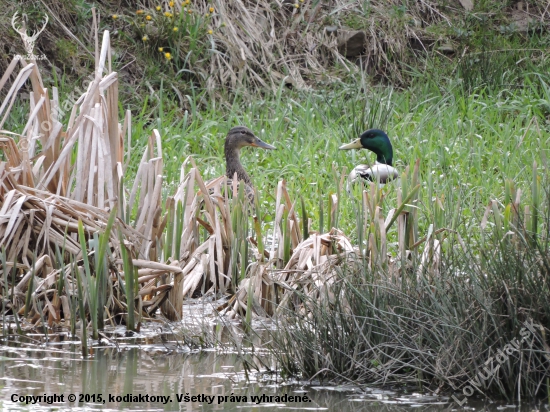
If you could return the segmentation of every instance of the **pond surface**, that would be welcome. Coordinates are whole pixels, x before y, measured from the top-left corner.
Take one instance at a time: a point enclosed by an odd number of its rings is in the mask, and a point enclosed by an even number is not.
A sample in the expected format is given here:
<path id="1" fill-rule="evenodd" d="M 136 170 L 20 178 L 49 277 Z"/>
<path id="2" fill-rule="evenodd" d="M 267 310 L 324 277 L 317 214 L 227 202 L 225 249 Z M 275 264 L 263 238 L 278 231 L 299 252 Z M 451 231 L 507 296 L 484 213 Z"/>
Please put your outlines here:
<path id="1" fill-rule="evenodd" d="M 91 351 L 92 357 L 82 359 L 80 344 L 69 339 L 69 333 L 64 331 L 50 336 L 47 343 L 43 334 L 10 335 L 0 339 L 0 410 L 29 410 L 33 411 L 78 410 L 217 411 L 305 411 L 322 410 L 343 412 L 364 411 L 376 412 L 460 410 L 502 410 L 549 411 L 548 405 L 527 405 L 519 408 L 515 405 L 485 403 L 469 398 L 462 407 L 449 397 L 421 394 L 416 390 L 403 387 L 386 389 L 348 386 L 333 386 L 316 382 L 283 382 L 273 371 L 277 369 L 267 354 L 240 355 L 233 349 L 220 350 L 224 340 L 236 342 L 222 335 L 234 333 L 215 326 L 212 333 L 219 333 L 219 350 L 192 350 L 173 329 L 154 323 L 143 327 L 139 333 L 128 337 L 123 327 L 113 327 Z"/>

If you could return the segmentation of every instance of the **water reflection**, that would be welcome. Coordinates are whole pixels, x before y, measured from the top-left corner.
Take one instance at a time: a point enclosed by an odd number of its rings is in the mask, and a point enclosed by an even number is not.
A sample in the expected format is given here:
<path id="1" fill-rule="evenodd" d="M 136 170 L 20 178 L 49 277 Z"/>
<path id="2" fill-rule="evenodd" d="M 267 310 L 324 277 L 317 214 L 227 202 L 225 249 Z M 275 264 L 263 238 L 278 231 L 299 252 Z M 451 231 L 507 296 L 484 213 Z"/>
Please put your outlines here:
<path id="1" fill-rule="evenodd" d="M 118 344 L 112 347 L 95 348 L 92 360 L 83 360 L 80 356 L 79 348 L 65 337 L 45 346 L 37 336 L 32 339 L 0 340 L 0 407 L 4 410 L 140 410 L 185 411 L 248 411 L 323 410 L 344 412 L 359 411 L 393 412 L 412 409 L 426 411 L 462 409 L 447 398 L 421 395 L 404 389 L 388 390 L 357 388 L 349 386 L 291 385 L 278 383 L 275 375 L 264 371 L 245 370 L 241 357 L 234 353 L 221 354 L 213 351 L 177 351 L 165 344 L 155 343 L 143 346 Z M 37 404 L 25 405 L 20 397 L 54 395 L 64 395 L 62 400 L 51 404 L 45 403 L 50 399 L 41 399 Z M 496 410 L 497 405 L 470 404 L 470 409 Z M 77 400 L 69 401 L 69 395 L 75 395 Z M 186 402 L 185 395 L 193 398 Z M 178 403 L 178 394 L 183 398 Z"/>

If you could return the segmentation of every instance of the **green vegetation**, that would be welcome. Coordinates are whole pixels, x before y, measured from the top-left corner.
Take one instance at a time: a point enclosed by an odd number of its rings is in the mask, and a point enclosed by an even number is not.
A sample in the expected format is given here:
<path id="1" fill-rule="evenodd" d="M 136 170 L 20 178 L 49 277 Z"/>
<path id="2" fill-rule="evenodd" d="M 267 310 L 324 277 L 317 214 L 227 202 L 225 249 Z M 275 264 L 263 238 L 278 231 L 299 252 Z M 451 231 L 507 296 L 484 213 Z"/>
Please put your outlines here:
<path id="1" fill-rule="evenodd" d="M 483 237 L 483 247 L 463 250 L 457 240 L 447 240 L 452 246 L 443 256 L 443 270 L 435 275 L 416 263 L 396 276 L 379 267 L 370 270 L 367 260 L 361 265 L 351 264 L 340 268 L 335 285 L 330 291 L 336 298 L 331 298 L 328 291 L 318 287 L 319 297 L 314 298 L 301 293 L 296 294 L 309 310 L 305 313 L 299 310 L 284 311 L 278 324 L 277 332 L 272 332 L 271 349 L 284 375 L 300 377 L 383 385 L 392 382 L 417 385 L 425 389 L 448 388 L 460 393 L 458 400 L 468 393 L 467 386 L 488 396 L 510 399 L 534 399 L 547 396 L 549 360 L 548 352 L 548 256 L 547 239 L 535 245 L 525 242 L 504 239 L 495 235 Z M 505 357 L 500 354 L 508 349 Z"/>
<path id="2" fill-rule="evenodd" d="M 546 117 L 550 108 L 548 76 L 527 73 L 524 79 L 525 86 L 495 94 L 483 90 L 466 96 L 461 83 L 457 80 L 441 85 L 434 82 L 404 91 L 395 91 L 390 88 L 372 88 L 370 93 L 361 92 L 364 84 L 343 85 L 340 91 L 301 93 L 289 91 L 281 87 L 275 95 L 268 99 L 251 102 L 236 96 L 228 110 L 218 110 L 214 107 L 192 113 L 180 120 L 175 112 L 164 112 L 156 121 L 164 136 L 166 183 L 178 182 L 180 162 L 189 154 L 193 155 L 207 179 L 224 174 L 223 141 L 228 125 L 243 124 L 251 126 L 264 140 L 277 145 L 277 150 L 269 152 L 243 151 L 243 161 L 260 191 L 262 210 L 271 210 L 277 180 L 286 179 L 289 193 L 303 197 L 308 213 L 317 222 L 319 218 L 319 200 L 325 202 L 325 212 L 330 193 L 336 193 L 339 176 L 345 166 L 348 171 L 359 163 L 374 162 L 374 156 L 368 151 L 338 152 L 338 146 L 358 136 L 359 132 L 375 125 L 388 131 L 394 145 L 396 167 L 402 171 L 418 158 L 423 189 L 418 205 L 420 214 L 430 219 L 434 212 L 430 206 L 434 197 L 444 199 L 444 220 L 448 228 L 460 231 L 468 236 L 481 232 L 479 224 L 487 203 L 493 199 L 505 202 L 505 182 L 510 178 L 528 198 L 531 185 L 533 161 L 545 172 L 548 140 Z M 343 193 L 339 220 L 345 233 L 354 233 L 355 219 L 354 200 Z M 141 131 L 141 123 L 138 119 L 133 146 L 144 147 L 150 131 Z M 396 192 L 391 184 L 384 189 L 387 194 L 385 202 L 387 211 L 396 204 Z M 136 166 L 140 158 L 136 153 L 132 161 Z M 269 215 L 262 219 L 268 222 L 274 218 Z M 165 191 L 173 192 L 173 185 Z"/>
<path id="3" fill-rule="evenodd" d="M 218 273 L 225 267 L 228 283 L 220 282 L 218 292 L 230 291 L 232 304 L 240 299 L 247 329 L 257 308 L 272 296 L 260 289 L 272 280 L 268 271 L 289 264 L 298 249 L 296 243 L 338 227 L 357 248 L 356 258 L 331 266 L 337 278 L 328 277 L 307 292 L 301 283 L 292 284 L 294 295 L 268 314 L 278 312 L 281 329 L 273 335 L 273 349 L 286 376 L 351 379 L 358 382 L 414 382 L 422 386 L 457 388 L 474 378 L 492 353 L 517 337 L 526 321 L 542 326 L 534 330 L 532 346 L 522 354 L 516 354 L 484 388 L 496 395 L 543 396 L 548 389 L 549 267 L 550 194 L 547 189 L 550 121 L 550 63 L 545 51 L 550 40 L 544 24 L 532 20 L 525 31 L 518 31 L 511 19 L 511 5 L 490 1 L 476 2 L 476 9 L 450 21 L 447 5 L 425 11 L 413 2 L 358 2 L 352 11 L 324 14 L 309 25 L 308 17 L 319 1 L 277 10 L 259 1 L 265 21 L 244 16 L 219 4 L 201 1 L 177 14 L 171 2 L 145 9 L 107 12 L 103 28 L 113 29 L 114 70 L 126 77 L 118 111 L 128 108 L 133 115 L 130 158 L 121 191 L 130 189 L 140 167 L 154 156 L 152 130 L 158 128 L 162 142 L 162 169 L 150 168 L 150 177 L 162 170 L 162 201 L 144 220 L 167 214 L 167 223 L 156 244 L 139 249 L 166 266 L 172 258 L 184 266 L 190 255 L 180 256 L 183 241 L 192 253 L 211 236 L 223 206 L 204 196 L 203 209 L 174 194 L 180 183 L 182 161 L 192 154 L 204 181 L 224 174 L 223 138 L 231 127 L 243 123 L 278 150 L 268 152 L 243 149 L 242 160 L 258 189 L 254 217 L 249 215 L 241 187 L 227 207 L 223 244 L 227 261 L 216 262 Z M 86 233 L 80 225 L 78 239 L 82 250 L 95 250 L 94 257 L 83 255 L 84 271 L 75 270 L 79 296 L 89 300 L 94 337 L 102 326 L 107 287 L 109 242 L 119 238 L 125 282 L 117 273 L 128 311 L 127 325 L 134 330 L 133 311 L 138 294 L 138 272 L 132 262 L 137 255 L 114 228 L 114 212 L 103 234 Z M 394 166 L 403 173 L 400 181 L 381 188 L 356 186 L 347 193 L 344 175 L 358 163 L 373 163 L 374 156 L 366 151 L 338 152 L 338 147 L 372 126 L 386 130 L 394 145 Z M 327 23 L 357 29 L 374 28 L 366 59 L 334 59 L 334 48 L 319 40 Z M 120 220 L 135 229 L 146 188 L 141 186 L 140 200 L 118 209 Z M 276 48 L 253 37 L 267 28 L 278 34 L 289 28 L 296 36 Z M 59 86 L 60 102 L 74 89 L 75 81 L 54 69 L 45 83 Z M 260 234 L 281 229 L 280 254 L 270 262 L 263 259 L 269 246 Z M 20 134 L 26 125 L 28 109 L 15 107 L 3 128 Z M 62 38 L 55 42 L 62 60 L 75 59 L 78 53 Z M 191 195 L 196 180 L 203 194 L 207 193 L 200 177 L 188 172 L 185 196 Z M 128 47 L 140 63 L 129 69 L 121 51 Z M 320 45 L 318 54 L 304 52 L 309 33 Z M 182 279 L 173 274 L 174 291 L 196 292 L 200 286 L 182 288 Z M 2 254 L 4 290 L 11 272 L 6 253 Z M 280 179 L 284 179 L 290 200 L 281 201 Z M 255 258 L 248 237 L 255 233 L 259 258 Z M 543 13 L 540 2 L 532 1 L 530 7 Z M 286 206 L 277 218 L 276 201 Z M 31 295 L 29 286 L 25 311 L 29 310 Z M 341 253 L 333 242 L 330 254 Z M 423 46 L 413 48 L 415 35 Z M 309 56 L 291 62 L 290 56 Z M 169 286 L 159 279 L 155 287 Z M 90 10 L 77 6 L 83 15 Z M 439 49 L 448 44 L 446 55 Z M 64 267 L 60 258 L 55 269 Z M 85 317 L 81 297 L 80 314 Z"/>

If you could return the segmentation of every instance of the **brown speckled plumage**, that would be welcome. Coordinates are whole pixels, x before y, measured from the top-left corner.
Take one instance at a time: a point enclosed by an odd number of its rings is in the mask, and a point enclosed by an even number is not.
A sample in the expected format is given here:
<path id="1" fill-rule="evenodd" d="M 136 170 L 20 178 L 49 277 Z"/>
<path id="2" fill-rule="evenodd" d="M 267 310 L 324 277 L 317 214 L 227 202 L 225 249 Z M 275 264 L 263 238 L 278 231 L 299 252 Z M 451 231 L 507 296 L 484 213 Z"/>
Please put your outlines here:
<path id="1" fill-rule="evenodd" d="M 240 162 L 240 149 L 247 146 L 257 147 L 267 149 L 275 149 L 275 147 L 267 144 L 254 135 L 252 131 L 246 127 L 242 126 L 238 126 L 231 129 L 226 137 L 224 149 L 226 161 L 226 174 L 229 179 L 232 179 L 236 173 L 239 181 L 244 181 L 247 186 L 247 193 L 249 187 L 253 194 L 253 186 L 252 181 Z"/>

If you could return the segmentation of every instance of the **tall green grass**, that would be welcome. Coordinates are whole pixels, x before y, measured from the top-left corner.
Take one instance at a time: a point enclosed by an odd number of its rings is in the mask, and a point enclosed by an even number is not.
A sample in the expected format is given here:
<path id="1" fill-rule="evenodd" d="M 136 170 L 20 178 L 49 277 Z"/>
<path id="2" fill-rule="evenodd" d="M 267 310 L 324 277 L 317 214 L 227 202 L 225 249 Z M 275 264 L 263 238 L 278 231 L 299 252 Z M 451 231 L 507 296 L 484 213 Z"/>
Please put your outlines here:
<path id="1" fill-rule="evenodd" d="M 524 73 L 522 77 L 505 78 L 506 82 L 488 85 L 472 76 L 466 89 L 463 77 L 442 83 L 432 80 L 407 90 L 370 87 L 363 81 L 320 93 L 291 91 L 281 87 L 273 97 L 254 101 L 238 95 L 227 110 L 211 107 L 186 117 L 185 128 L 168 150 L 173 154 L 174 166 L 179 164 L 178 152 L 193 152 L 207 179 L 224 173 L 223 142 L 225 131 L 235 124 L 246 124 L 279 149 L 271 152 L 243 151 L 242 158 L 261 193 L 262 224 L 269 225 L 274 217 L 273 206 L 277 180 L 285 178 L 290 195 L 303 197 L 302 215 L 312 217 L 313 230 L 326 231 L 334 222 L 359 245 L 367 245 L 369 234 L 375 241 L 380 230 L 362 201 L 359 187 L 349 195 L 343 190 L 336 215 L 329 196 L 339 191 L 339 174 L 359 163 L 374 162 L 374 155 L 365 151 L 341 153 L 337 148 L 371 126 L 386 129 L 394 144 L 395 166 L 403 171 L 418 160 L 418 173 L 412 169 L 400 181 L 375 192 L 372 204 L 381 206 L 385 217 L 392 207 L 415 215 L 405 223 L 406 240 L 400 248 L 397 225 L 388 225 L 388 253 L 403 258 L 397 278 L 389 277 L 387 260 L 375 265 L 352 265 L 341 268 L 339 288 L 331 292 L 340 299 L 309 300 L 308 296 L 298 296 L 313 313 L 309 316 L 290 311 L 273 338 L 273 349 L 286 376 L 345 378 L 362 382 L 408 381 L 434 388 L 443 385 L 459 390 L 483 369 L 485 361 L 499 349 L 518 336 L 525 321 L 532 321 L 548 328 L 548 254 L 549 200 L 546 188 L 550 105 L 549 77 L 538 73 Z M 509 359 L 498 376 L 484 383 L 483 392 L 513 398 L 545 395 L 548 363 L 544 332 L 535 333 L 531 347 Z M 443 256 L 438 278 L 419 263 L 419 245 L 434 245 L 435 239 L 442 242 Z M 405 249 L 414 251 L 410 260 L 404 259 Z M 182 122 L 164 129 L 180 128 Z"/>
<path id="2" fill-rule="evenodd" d="M 108 256 L 110 252 L 109 242 L 111 231 L 116 215 L 116 207 L 111 213 L 106 227 L 104 232 L 100 234 L 94 233 L 93 238 L 89 240 L 89 248 L 86 244 L 84 228 L 82 223 L 79 219 L 78 226 L 78 233 L 79 239 L 83 253 L 83 257 L 86 281 L 84 290 L 90 310 L 90 316 L 92 324 L 93 339 L 98 339 L 98 331 L 104 329 L 105 305 L 107 300 L 108 290 Z M 93 250 L 93 259 L 91 262 L 86 251 L 90 249 Z M 129 271 L 128 279 L 132 279 L 133 271 Z M 79 296 L 80 294 L 80 283 L 79 285 Z"/>
<path id="3" fill-rule="evenodd" d="M 275 151 L 242 150 L 241 157 L 257 188 L 261 188 L 260 205 L 263 224 L 269 225 L 274 219 L 273 207 L 276 182 L 285 178 L 290 195 L 303 196 L 305 209 L 312 222 L 321 222 L 320 209 L 329 210 L 328 195 L 338 190 L 333 171 L 351 170 L 357 164 L 374 162 L 374 155 L 368 151 L 339 152 L 337 148 L 371 126 L 386 129 L 394 145 L 394 164 L 400 171 L 420 158 L 420 180 L 423 190 L 416 206 L 420 217 L 433 214 L 429 207 L 434 197 L 441 199 L 440 218 L 448 228 L 474 234 L 479 232 L 478 219 L 489 199 L 504 201 L 504 182 L 509 179 L 529 197 L 535 160 L 541 173 L 546 164 L 548 141 L 547 117 L 550 112 L 549 77 L 541 74 L 526 73 L 519 87 L 492 94 L 481 86 L 475 93 L 465 94 L 460 79 L 441 84 L 433 80 L 399 92 L 390 88 L 368 86 L 365 80 L 321 92 L 289 90 L 282 86 L 274 95 L 254 99 L 239 93 L 223 106 L 212 100 L 202 111 L 197 107 L 181 118 L 176 110 L 149 114 L 155 119 L 149 127 L 160 127 L 164 140 L 166 183 L 165 196 L 172 193 L 178 181 L 181 163 L 187 155 L 193 154 L 206 179 L 225 173 L 223 149 L 224 137 L 229 128 L 237 124 L 249 125 L 262 139 L 278 147 Z M 339 207 L 339 227 L 349 234 L 355 232 L 356 208 L 353 198 L 347 199 L 344 191 Z M 145 147 L 149 132 L 146 118 L 138 116 L 133 143 L 134 150 Z M 391 185 L 387 189 L 385 203 L 388 208 L 397 204 L 397 193 Z M 136 169 L 140 157 L 137 152 L 132 158 L 130 168 Z M 419 219 L 419 232 L 428 230 Z M 320 230 L 319 224 L 315 223 L 311 229 Z M 463 205 L 458 215 L 456 204 Z"/>
<path id="4" fill-rule="evenodd" d="M 412 349 L 420 344 L 427 362 L 433 348 L 449 338 L 478 345 L 479 354 L 513 336 L 522 317 L 515 313 L 502 324 L 502 315 L 518 308 L 543 305 L 548 292 L 545 255 L 548 249 L 548 219 L 543 219 L 542 196 L 547 169 L 550 104 L 550 79 L 545 71 L 500 71 L 487 60 L 482 68 L 465 62 L 450 80 L 431 73 L 406 90 L 372 86 L 364 76 L 355 81 L 334 83 L 324 90 L 291 90 L 283 84 L 276 90 L 250 96 L 243 90 L 222 96 L 221 101 L 201 92 L 186 97 L 190 107 L 184 113 L 162 93 L 144 99 L 141 111 L 134 118 L 129 180 L 135 171 L 153 128 L 158 128 L 163 139 L 165 198 L 175 193 L 183 158 L 193 154 L 205 180 L 225 173 L 223 147 L 226 131 L 238 124 L 248 125 L 264 140 L 278 147 L 275 151 L 242 150 L 241 157 L 259 192 L 255 207 L 260 214 L 251 226 L 245 206 L 234 203 L 232 222 L 236 234 L 231 245 L 233 286 L 237 286 L 246 275 L 247 237 L 252 229 L 258 233 L 273 224 L 276 184 L 284 178 L 291 197 L 300 200 L 301 215 L 313 222 L 307 229 L 325 232 L 336 225 L 362 247 L 380 232 L 379 221 L 372 222 L 376 204 L 385 217 L 392 207 L 415 216 L 406 223 L 407 240 L 399 246 L 397 225 L 391 225 L 387 241 L 377 250 L 394 256 L 419 246 L 419 236 L 427 244 L 441 238 L 440 233 L 458 233 L 467 240 L 468 252 L 463 251 L 457 237 L 443 244 L 446 270 L 435 286 L 417 277 L 418 262 L 413 259 L 411 272 L 403 272 L 400 285 L 376 283 L 388 267 L 386 262 L 345 272 L 342 292 L 352 309 L 319 306 L 312 323 L 304 323 L 303 337 L 315 344 L 339 337 L 335 352 L 357 355 L 355 331 L 361 331 L 369 345 L 383 345 L 380 353 L 372 353 L 372 365 L 385 365 L 396 353 L 389 349 L 392 338 Z M 404 179 L 376 191 L 366 204 L 361 197 L 361 187 L 346 193 L 340 177 L 359 163 L 374 163 L 374 155 L 368 151 L 338 152 L 338 147 L 372 126 L 386 130 L 394 145 L 394 164 L 401 172 L 418 161 L 418 171 L 410 168 Z M 83 251 L 91 246 L 95 251 L 91 263 L 84 253 L 85 271 L 77 277 L 80 303 L 85 299 L 89 304 L 94 338 L 102 326 L 105 295 L 106 245 L 110 230 L 86 243 L 82 229 L 79 234 Z M 287 373 L 315 374 L 322 363 L 320 346 L 302 346 L 296 356 L 315 354 L 314 363 L 297 365 L 282 357 Z M 446 379 L 437 369 L 421 366 L 408 369 L 409 358 L 403 354 L 402 370 L 390 368 L 391 373 L 429 382 Z M 332 371 L 340 373 L 357 366 L 356 378 L 370 377 L 362 364 L 342 357 Z M 180 243 L 170 223 L 164 255 L 175 257 Z M 290 256 L 287 216 L 283 220 L 285 239 L 283 262 Z M 179 203 L 170 218 L 179 233 L 182 207 Z M 502 240 L 510 229 L 523 236 L 515 244 Z M 14 116 L 7 127 L 19 132 L 26 122 Z M 521 188 L 522 210 L 515 210 L 512 202 Z M 467 355 L 458 352 L 446 359 L 451 362 Z M 122 216 L 129 223 L 135 211 L 129 210 Z M 345 318 L 351 312 L 364 317 L 358 325 L 358 317 Z M 537 316 L 547 325 L 547 311 Z M 497 70 L 500 80 L 487 83 Z M 488 210 L 491 214 L 485 225 L 480 224 Z M 135 292 L 131 276 L 125 285 Z M 531 272 L 538 265 L 543 278 Z M 394 322 L 395 330 L 385 331 L 389 322 Z M 339 194 L 339 203 L 332 203 L 333 194 Z M 232 200 L 242 203 L 242 192 Z M 28 292 L 26 310 L 30 305 L 32 295 Z M 302 337 L 291 335 L 293 345 Z M 129 324 L 133 310 L 128 302 Z M 527 254 L 519 256 L 518 244 Z M 474 358 L 468 368 L 479 366 Z M 410 263 L 402 261 L 403 271 Z"/>
<path id="5" fill-rule="evenodd" d="M 496 236 L 485 241 L 482 248 L 464 251 L 454 242 L 445 257 L 440 277 L 432 279 L 417 275 L 417 265 L 396 280 L 388 278 L 383 270 L 354 266 L 342 267 L 334 294 L 340 298 L 328 303 L 328 299 L 313 299 L 300 295 L 310 310 L 307 315 L 293 311 L 284 313 L 271 337 L 271 348 L 284 375 L 324 380 L 341 379 L 356 382 L 382 385 L 392 382 L 409 383 L 432 389 L 444 387 L 460 392 L 473 381 L 480 382 L 480 394 L 518 400 L 547 396 L 550 359 L 544 327 L 548 330 L 549 311 L 547 303 L 549 294 L 547 257 L 540 257 L 549 252 L 539 243 L 534 249 L 528 241 L 510 242 Z M 520 349 L 509 355 L 503 363 L 497 363 L 495 358 L 506 345 L 516 340 L 521 342 Z M 496 373 L 483 380 L 479 374 L 487 377 L 487 370 L 493 371 L 497 365 Z M 526 333 L 526 324 L 534 324 L 533 332 Z M 527 333 L 529 339 L 521 341 Z"/>

